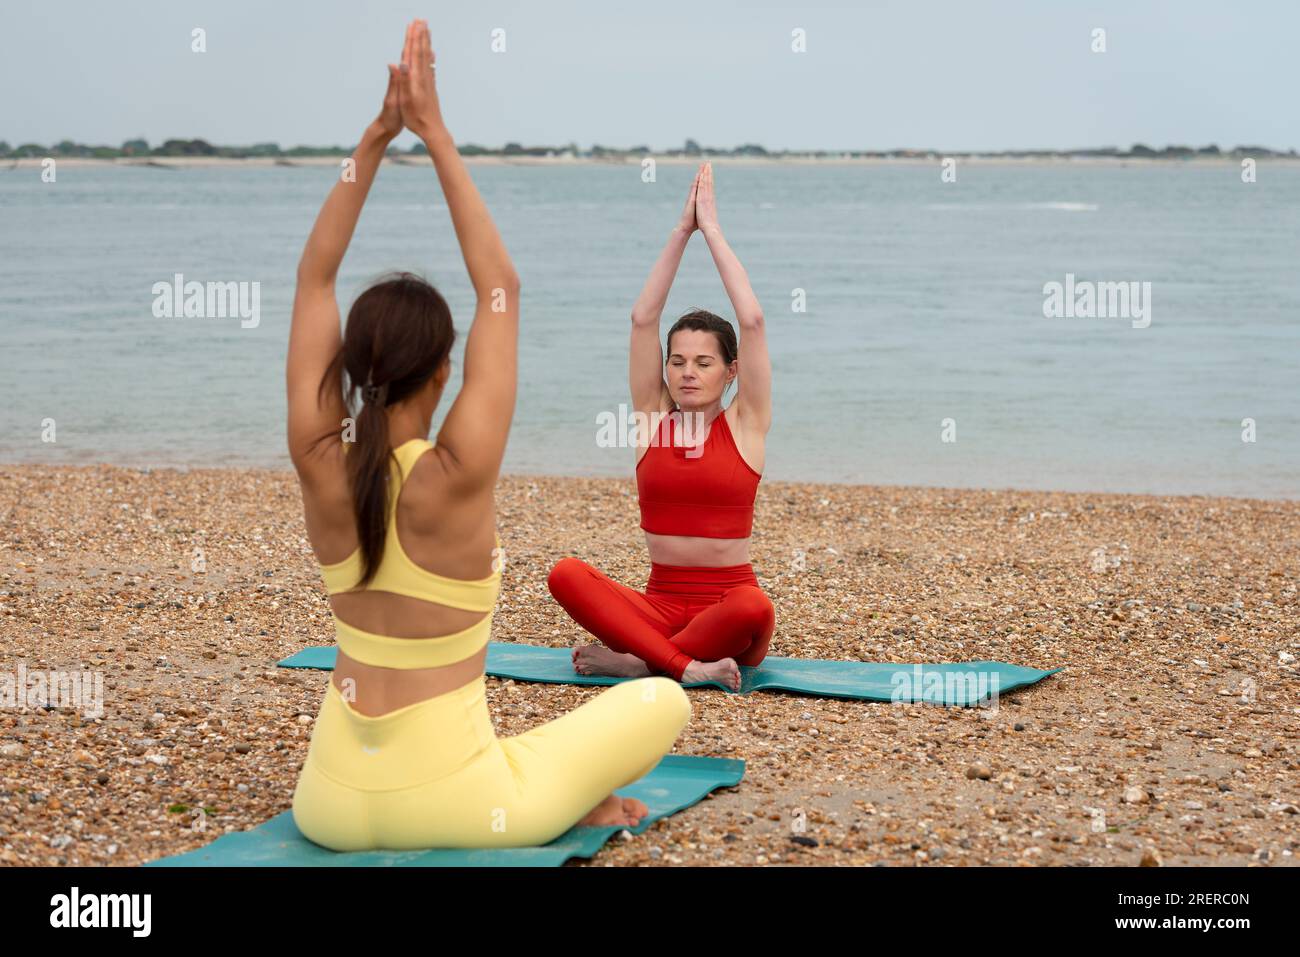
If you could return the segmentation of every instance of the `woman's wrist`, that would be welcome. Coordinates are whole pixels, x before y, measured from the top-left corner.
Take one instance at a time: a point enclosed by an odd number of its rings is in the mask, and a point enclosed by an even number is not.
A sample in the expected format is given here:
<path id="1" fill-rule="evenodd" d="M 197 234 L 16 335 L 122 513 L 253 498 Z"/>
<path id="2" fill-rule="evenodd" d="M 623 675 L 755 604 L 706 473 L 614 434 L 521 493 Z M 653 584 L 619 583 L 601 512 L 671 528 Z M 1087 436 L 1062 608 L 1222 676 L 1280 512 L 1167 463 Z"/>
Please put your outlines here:
<path id="1" fill-rule="evenodd" d="M 363 135 L 361 143 L 362 146 L 371 145 L 386 149 L 389 144 L 396 137 L 397 133 L 389 130 L 381 124 L 379 120 L 374 120 L 367 128 Z"/>
<path id="2" fill-rule="evenodd" d="M 688 228 L 679 223 L 675 225 L 669 237 L 669 244 L 677 244 L 683 247 L 687 244 L 695 228 Z"/>
<path id="3" fill-rule="evenodd" d="M 450 147 L 455 148 L 454 139 L 444 125 L 440 123 L 434 127 L 417 131 L 417 135 L 424 143 L 428 151 L 432 153 L 436 147 Z"/>

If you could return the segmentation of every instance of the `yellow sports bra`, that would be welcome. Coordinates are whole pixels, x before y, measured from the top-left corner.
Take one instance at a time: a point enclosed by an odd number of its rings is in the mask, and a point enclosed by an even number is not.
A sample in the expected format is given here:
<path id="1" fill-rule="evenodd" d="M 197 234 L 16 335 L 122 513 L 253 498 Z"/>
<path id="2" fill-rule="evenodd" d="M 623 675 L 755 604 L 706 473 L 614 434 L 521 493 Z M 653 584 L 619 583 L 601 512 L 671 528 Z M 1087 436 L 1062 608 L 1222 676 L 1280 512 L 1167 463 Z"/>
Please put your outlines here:
<path id="1" fill-rule="evenodd" d="M 468 581 L 441 576 L 417 565 L 402 548 L 397 530 L 397 504 L 400 491 L 416 461 L 434 445 L 426 439 L 412 439 L 394 449 L 390 475 L 386 541 L 381 560 L 365 590 L 389 592 L 463 610 L 485 612 L 485 617 L 465 630 L 447 635 L 416 639 L 385 636 L 363 631 L 333 617 L 339 649 L 348 657 L 365 664 L 396 669 L 430 668 L 453 664 L 475 655 L 488 643 L 493 608 L 500 590 L 500 562 L 494 561 L 494 572 L 486 578 Z M 359 548 L 341 562 L 319 566 L 329 595 L 354 590 L 362 577 L 362 556 Z"/>

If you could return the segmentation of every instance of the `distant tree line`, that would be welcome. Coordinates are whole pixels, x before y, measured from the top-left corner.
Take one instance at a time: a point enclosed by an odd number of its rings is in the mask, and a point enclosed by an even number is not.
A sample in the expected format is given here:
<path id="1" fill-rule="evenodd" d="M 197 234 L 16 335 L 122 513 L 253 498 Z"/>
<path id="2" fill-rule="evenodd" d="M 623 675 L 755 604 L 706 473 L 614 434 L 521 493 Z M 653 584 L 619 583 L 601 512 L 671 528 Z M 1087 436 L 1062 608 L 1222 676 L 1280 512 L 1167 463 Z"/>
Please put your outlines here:
<path id="1" fill-rule="evenodd" d="M 648 155 L 694 157 L 845 158 L 923 158 L 940 156 L 1029 158 L 1090 157 L 1178 159 L 1214 157 L 1242 157 L 1297 156 L 1296 150 L 1276 151 L 1263 146 L 1243 145 L 1224 151 L 1214 144 L 1198 148 L 1173 144 L 1157 150 L 1139 142 L 1126 151 L 1116 147 L 1063 150 L 941 151 L 934 149 L 770 151 L 758 144 L 744 144 L 729 149 L 701 146 L 695 139 L 687 139 L 682 148 L 657 151 L 644 144 L 627 148 L 595 144 L 583 151 L 575 142 L 560 146 L 525 146 L 512 141 L 497 149 L 474 144 L 460 145 L 459 152 L 465 156 L 611 158 Z M 98 159 L 189 157 L 251 158 L 342 157 L 350 155 L 353 149 L 341 146 L 299 146 L 283 149 L 277 143 L 260 143 L 249 146 L 218 146 L 201 139 L 169 139 L 152 148 L 145 139 L 138 138 L 125 141 L 118 147 L 82 144 L 67 139 L 51 145 L 26 143 L 15 146 L 0 140 L 0 159 L 57 157 L 94 158 Z M 404 153 L 423 154 L 427 150 L 418 142 Z M 390 146 L 389 155 L 402 155 L 403 151 Z"/>

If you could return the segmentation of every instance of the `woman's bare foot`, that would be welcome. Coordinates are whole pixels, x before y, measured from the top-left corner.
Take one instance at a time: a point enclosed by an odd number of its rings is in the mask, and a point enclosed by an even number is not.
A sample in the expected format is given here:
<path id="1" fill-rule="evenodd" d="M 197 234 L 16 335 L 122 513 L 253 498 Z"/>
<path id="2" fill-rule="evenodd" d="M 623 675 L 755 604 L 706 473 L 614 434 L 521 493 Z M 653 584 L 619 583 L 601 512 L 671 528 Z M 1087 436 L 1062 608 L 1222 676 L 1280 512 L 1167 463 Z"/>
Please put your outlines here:
<path id="1" fill-rule="evenodd" d="M 633 678 L 650 676 L 650 672 L 645 663 L 635 655 L 618 653 L 601 644 L 591 644 L 574 648 L 571 656 L 574 669 L 578 674 Z"/>
<path id="2" fill-rule="evenodd" d="M 634 798 L 621 797 L 612 793 L 577 823 L 578 826 L 618 826 L 635 827 L 649 812 L 648 807 L 642 802 Z"/>
<path id="3" fill-rule="evenodd" d="M 683 672 L 681 683 L 685 684 L 708 681 L 717 681 L 733 691 L 738 691 L 740 687 L 740 675 L 739 668 L 735 660 L 731 658 L 725 658 L 718 661 L 712 662 L 693 661 Z"/>

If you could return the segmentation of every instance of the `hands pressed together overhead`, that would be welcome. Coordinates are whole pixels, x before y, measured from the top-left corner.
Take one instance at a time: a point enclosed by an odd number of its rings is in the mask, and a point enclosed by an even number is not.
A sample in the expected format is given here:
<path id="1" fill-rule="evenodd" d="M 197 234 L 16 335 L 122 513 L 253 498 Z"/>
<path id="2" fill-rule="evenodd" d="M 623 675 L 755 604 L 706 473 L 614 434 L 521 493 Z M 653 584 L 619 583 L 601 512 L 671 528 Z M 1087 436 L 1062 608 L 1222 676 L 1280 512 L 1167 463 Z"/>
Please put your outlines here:
<path id="1" fill-rule="evenodd" d="M 688 234 L 697 229 L 719 228 L 716 205 L 711 163 L 705 161 L 699 168 L 690 190 L 678 227 Z"/>
<path id="2" fill-rule="evenodd" d="M 431 47 L 427 21 L 414 19 L 407 27 L 400 64 L 388 64 L 389 80 L 381 111 L 377 123 L 389 137 L 395 137 L 404 127 L 425 140 L 444 128 L 435 85 L 434 56 Z"/>

